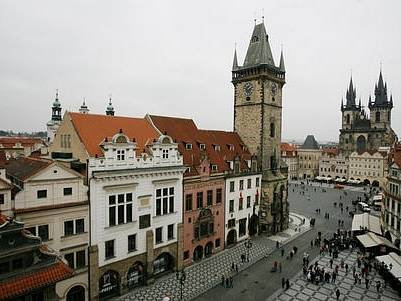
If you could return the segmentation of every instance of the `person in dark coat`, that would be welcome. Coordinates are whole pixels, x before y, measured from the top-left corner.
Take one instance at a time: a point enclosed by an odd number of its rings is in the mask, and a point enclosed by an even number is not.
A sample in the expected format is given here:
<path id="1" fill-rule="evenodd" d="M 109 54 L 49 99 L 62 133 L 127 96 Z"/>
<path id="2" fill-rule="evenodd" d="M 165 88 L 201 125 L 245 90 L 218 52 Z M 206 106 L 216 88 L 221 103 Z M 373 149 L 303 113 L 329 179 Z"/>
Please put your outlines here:
<path id="1" fill-rule="evenodd" d="M 340 296 L 340 291 L 337 287 L 336 293 L 336 297 L 338 301 Z"/>
<path id="2" fill-rule="evenodd" d="M 282 289 L 286 288 L 285 287 L 285 283 L 286 284 L 285 278 L 282 278 L 282 282 L 281 280 L 282 285 Z"/>
<path id="3" fill-rule="evenodd" d="M 288 278 L 286 281 L 286 289 L 288 290 L 290 286 L 290 283 Z"/>

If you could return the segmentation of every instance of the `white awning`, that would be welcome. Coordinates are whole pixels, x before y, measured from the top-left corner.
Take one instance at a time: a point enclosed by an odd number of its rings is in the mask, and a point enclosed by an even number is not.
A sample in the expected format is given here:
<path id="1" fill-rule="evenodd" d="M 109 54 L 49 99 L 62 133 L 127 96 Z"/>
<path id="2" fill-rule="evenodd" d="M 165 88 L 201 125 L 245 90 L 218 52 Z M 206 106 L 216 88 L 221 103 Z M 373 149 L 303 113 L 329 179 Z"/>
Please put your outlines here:
<path id="1" fill-rule="evenodd" d="M 381 194 L 377 194 L 379 195 L 376 195 L 373 197 L 373 201 L 381 201 L 383 199 L 383 195 Z"/>
<path id="2" fill-rule="evenodd" d="M 382 262 L 384 262 L 388 267 L 392 266 L 390 272 L 395 278 L 401 279 L 401 256 L 400 256 L 393 252 L 392 252 L 387 255 L 379 256 L 377 256 L 375 257 L 377 261 Z"/>
<path id="3" fill-rule="evenodd" d="M 320 176 L 318 176 L 314 178 L 316 179 L 314 180 L 322 180 L 324 178 Z"/>
<path id="4" fill-rule="evenodd" d="M 369 232 L 369 233 L 362 235 L 357 236 L 357 238 L 362 244 L 365 248 L 368 248 L 382 245 L 395 249 L 395 246 L 388 240 L 387 239 L 376 235 L 375 233 Z"/>
<path id="5" fill-rule="evenodd" d="M 367 228 L 368 231 L 381 235 L 382 234 L 381 232 L 380 221 L 379 217 L 374 216 L 369 214 L 370 213 L 364 213 L 362 214 L 358 214 L 354 215 L 352 223 L 352 231 L 360 231 L 366 228 Z"/>

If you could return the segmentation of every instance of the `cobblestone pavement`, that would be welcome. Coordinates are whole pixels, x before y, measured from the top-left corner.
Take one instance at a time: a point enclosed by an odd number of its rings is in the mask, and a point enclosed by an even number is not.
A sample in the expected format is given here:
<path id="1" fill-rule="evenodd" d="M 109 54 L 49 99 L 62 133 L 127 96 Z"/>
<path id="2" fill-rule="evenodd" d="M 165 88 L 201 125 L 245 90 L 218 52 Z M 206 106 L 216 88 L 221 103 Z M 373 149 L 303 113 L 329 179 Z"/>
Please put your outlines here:
<path id="1" fill-rule="evenodd" d="M 369 278 L 372 284 L 367 290 L 363 278 L 361 284 L 354 285 L 354 279 L 352 273 L 352 267 L 356 262 L 357 255 L 356 251 L 352 252 L 348 251 L 344 251 L 340 253 L 338 258 L 334 260 L 333 269 L 337 263 L 340 266 L 341 259 L 350 266 L 347 274 L 344 269 L 340 269 L 335 284 L 320 284 L 318 285 L 308 282 L 301 272 L 290 281 L 291 285 L 288 290 L 280 290 L 268 298 L 267 301 L 280 300 L 285 301 L 306 300 L 310 301 L 315 300 L 326 301 L 332 301 L 336 300 L 335 292 L 338 287 L 341 293 L 339 300 L 372 300 L 393 301 L 401 299 L 395 291 L 388 287 L 377 293 L 376 288 L 376 281 L 381 281 L 383 289 L 383 279 L 373 269 L 368 278 Z M 317 258 L 319 265 L 327 270 L 332 271 L 329 266 L 330 257 L 327 255 Z"/>
<path id="2" fill-rule="evenodd" d="M 284 243 L 288 242 L 299 235 L 309 230 L 309 220 L 305 218 L 305 222 L 302 226 L 303 217 L 302 215 L 290 213 L 290 222 L 289 229 L 272 237 L 260 236 L 252 239 L 253 244 L 250 250 L 249 262 L 241 263 L 240 256 L 246 253 L 246 249 L 244 243 L 240 242 L 235 246 L 225 250 L 220 253 L 193 265 L 185 269 L 186 273 L 186 280 L 183 289 L 183 300 L 190 300 L 212 288 L 220 283 L 222 274 L 231 274 L 231 265 L 234 261 L 238 266 L 239 271 L 242 271 L 272 252 L 276 246 L 276 240 Z M 136 289 L 125 295 L 113 300 L 126 301 L 136 300 L 141 301 L 155 301 L 162 300 L 164 296 L 169 296 L 173 300 L 179 300 L 180 288 L 174 272 L 162 278 L 158 279 L 154 284 Z"/>

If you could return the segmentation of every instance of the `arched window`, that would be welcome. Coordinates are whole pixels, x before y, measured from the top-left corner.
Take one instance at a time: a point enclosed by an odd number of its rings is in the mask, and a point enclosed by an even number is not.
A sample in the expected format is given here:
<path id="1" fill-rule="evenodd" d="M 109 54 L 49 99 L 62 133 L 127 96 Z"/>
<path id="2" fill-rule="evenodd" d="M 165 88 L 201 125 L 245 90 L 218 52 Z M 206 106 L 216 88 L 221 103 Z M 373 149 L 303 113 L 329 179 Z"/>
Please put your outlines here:
<path id="1" fill-rule="evenodd" d="M 346 123 L 349 124 L 350 124 L 350 116 L 348 113 L 346 116 Z"/>
<path id="2" fill-rule="evenodd" d="M 274 122 L 271 122 L 270 125 L 270 137 L 274 138 L 275 136 L 275 126 Z"/>
<path id="3" fill-rule="evenodd" d="M 380 122 L 380 113 L 378 110 L 375 114 L 375 116 L 376 122 Z"/>

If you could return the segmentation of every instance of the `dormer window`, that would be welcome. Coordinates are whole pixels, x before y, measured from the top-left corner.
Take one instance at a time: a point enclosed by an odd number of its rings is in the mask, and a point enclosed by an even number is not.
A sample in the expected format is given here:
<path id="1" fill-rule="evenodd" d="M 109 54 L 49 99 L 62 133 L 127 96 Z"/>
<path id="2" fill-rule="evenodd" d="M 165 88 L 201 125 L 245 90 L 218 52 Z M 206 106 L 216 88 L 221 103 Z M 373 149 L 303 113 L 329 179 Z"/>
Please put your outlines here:
<path id="1" fill-rule="evenodd" d="M 199 145 L 200 150 L 205 150 L 206 149 L 206 145 L 202 143 Z"/>
<path id="2" fill-rule="evenodd" d="M 216 151 L 220 151 L 220 145 L 214 145 L 215 152 Z"/>
<path id="3" fill-rule="evenodd" d="M 162 158 L 164 159 L 168 159 L 169 155 L 168 151 L 169 153 L 168 149 L 163 149 L 162 152 Z"/>
<path id="4" fill-rule="evenodd" d="M 212 171 L 217 171 L 218 167 L 217 169 L 217 165 L 213 164 L 211 166 Z"/>
<path id="5" fill-rule="evenodd" d="M 126 160 L 125 159 L 125 150 L 117 150 L 117 160 L 120 161 Z"/>
<path id="6" fill-rule="evenodd" d="M 185 146 L 186 150 L 192 150 L 192 144 L 190 143 L 186 143 Z"/>
<path id="7" fill-rule="evenodd" d="M 230 144 L 227 145 L 229 150 L 232 151 L 234 151 L 234 145 Z"/>

